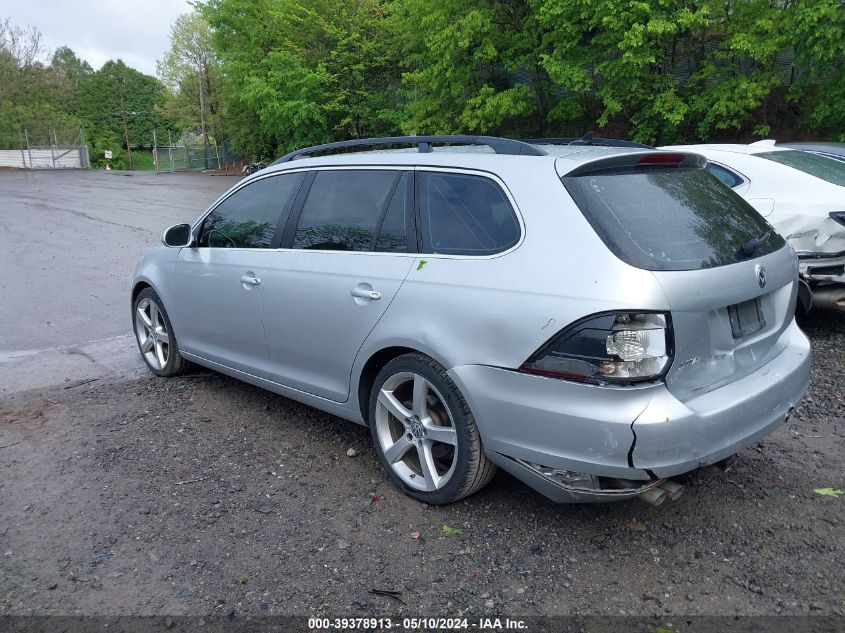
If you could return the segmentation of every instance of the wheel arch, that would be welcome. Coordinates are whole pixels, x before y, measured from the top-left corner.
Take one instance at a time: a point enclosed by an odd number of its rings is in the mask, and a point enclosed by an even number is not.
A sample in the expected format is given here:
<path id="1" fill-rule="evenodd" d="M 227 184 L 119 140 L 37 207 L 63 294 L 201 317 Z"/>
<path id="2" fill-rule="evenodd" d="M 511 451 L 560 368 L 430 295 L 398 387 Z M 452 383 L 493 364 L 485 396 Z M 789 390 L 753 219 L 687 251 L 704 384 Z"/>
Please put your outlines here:
<path id="1" fill-rule="evenodd" d="M 152 285 L 152 284 L 147 281 L 142 279 L 135 282 L 132 288 L 131 299 L 131 305 L 133 308 L 138 295 L 146 288 L 150 288 L 158 294 L 158 293 Z"/>
<path id="2" fill-rule="evenodd" d="M 419 354 L 431 359 L 445 367 L 448 367 L 441 358 L 424 350 L 406 345 L 396 344 L 384 347 L 372 353 L 363 365 L 359 375 L 357 388 L 358 406 L 362 419 L 367 424 L 369 420 L 369 397 L 376 377 L 383 367 L 395 358 L 407 354 Z"/>

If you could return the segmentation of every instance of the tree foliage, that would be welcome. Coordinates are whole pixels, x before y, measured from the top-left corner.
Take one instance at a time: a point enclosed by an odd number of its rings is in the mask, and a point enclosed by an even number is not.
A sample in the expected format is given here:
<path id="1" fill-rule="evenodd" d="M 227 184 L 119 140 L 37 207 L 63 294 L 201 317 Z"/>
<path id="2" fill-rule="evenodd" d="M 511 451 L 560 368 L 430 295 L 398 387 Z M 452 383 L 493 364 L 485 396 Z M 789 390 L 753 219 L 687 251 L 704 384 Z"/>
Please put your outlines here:
<path id="1" fill-rule="evenodd" d="M 168 88 L 163 113 L 182 130 L 201 134 L 203 126 L 213 142 L 219 142 L 216 131 L 221 128 L 221 105 L 219 65 L 216 52 L 213 46 L 211 28 L 200 14 L 193 12 L 180 15 L 171 27 L 170 46 L 157 65 L 157 74 Z"/>
<path id="2" fill-rule="evenodd" d="M 378 0 L 209 0 L 200 10 L 214 30 L 214 43 L 220 57 L 225 84 L 225 117 L 227 129 L 241 148 L 258 155 L 272 156 L 303 145 L 325 142 L 334 139 L 393 133 L 398 130 L 401 111 L 398 94 L 400 79 L 398 70 L 399 40 L 391 28 L 386 5 Z"/>
<path id="3" fill-rule="evenodd" d="M 167 124 L 158 110 L 164 103 L 164 86 L 156 79 L 129 67 L 120 60 L 110 60 L 81 83 L 76 99 L 75 112 L 84 123 L 85 132 L 97 154 L 101 154 L 103 149 L 111 149 L 121 145 L 125 147 L 124 115 L 131 147 L 152 146 L 152 129 L 166 129 Z"/>
<path id="4" fill-rule="evenodd" d="M 83 124 L 96 145 L 120 143 L 123 137 L 119 93 L 123 87 L 132 144 L 149 142 L 152 127 L 199 133 L 203 116 L 213 140 L 232 139 L 235 148 L 255 158 L 270 158 L 297 147 L 341 139 L 400 133 L 478 133 L 511 136 L 574 136 L 593 129 L 600 134 L 648 142 L 745 141 L 764 136 L 845 140 L 845 6 L 841 0 L 384 0 L 204 0 L 172 26 L 171 45 L 157 67 L 163 84 L 114 60 L 96 72 L 63 47 L 47 63 L 38 32 L 0 22 L 0 142 L 15 144 L 21 128 L 35 129 L 41 121 L 70 126 Z M 200 108 L 200 85 L 207 107 Z"/>
<path id="5" fill-rule="evenodd" d="M 544 65 L 554 82 L 569 94 L 580 95 L 584 110 L 573 115 L 585 114 L 586 122 L 646 142 L 665 142 L 746 138 L 778 131 L 789 135 L 813 119 L 802 116 L 817 111 L 816 128 L 826 121 L 828 133 L 834 132 L 829 111 L 819 112 L 816 104 L 799 104 L 814 91 L 840 90 L 842 86 L 844 5 L 836 0 L 784 2 L 764 0 L 664 0 L 652 3 L 639 0 L 533 0 L 533 6 L 547 31 L 544 38 Z"/>
<path id="6" fill-rule="evenodd" d="M 80 121 L 62 104 L 61 96 L 55 89 L 57 84 L 56 73 L 45 63 L 46 53 L 43 47 L 40 33 L 35 29 L 15 26 L 8 19 L 0 22 L 0 147 L 16 148 L 25 144 L 24 131 L 37 143 L 45 143 L 54 135 L 54 128 L 64 135 L 70 128 L 78 130 Z"/>
<path id="7" fill-rule="evenodd" d="M 654 143 L 714 140 L 747 140 L 759 136 L 842 138 L 845 126 L 845 7 L 840 0 L 660 0 L 439 0 L 209 0 L 199 8 L 213 29 L 213 43 L 221 59 L 226 123 L 244 150 L 271 156 L 304 144 L 384 133 L 480 133 L 516 136 L 577 136 L 589 130 Z"/>
<path id="8" fill-rule="evenodd" d="M 423 0 L 398 0 L 392 4 L 395 28 L 402 34 L 404 76 L 407 104 L 403 127 L 406 131 L 422 133 L 446 133 L 469 132 L 488 134 L 540 135 L 546 132 L 552 102 L 551 85 L 546 71 L 541 64 L 541 45 L 542 31 L 536 14 L 525 0 L 509 2 L 491 2 L 487 0 L 444 0 L 434 3 Z"/>
<path id="9" fill-rule="evenodd" d="M 120 154 L 126 143 L 122 119 L 126 117 L 130 146 L 151 146 L 153 128 L 167 129 L 170 124 L 160 112 L 166 92 L 162 83 L 127 66 L 120 60 L 106 62 L 97 72 L 67 47 L 59 47 L 49 59 L 41 43 L 41 36 L 37 29 L 16 27 L 7 20 L 0 23 L 0 148 L 17 148 L 26 144 L 45 145 L 57 140 L 65 144 L 74 142 L 83 129 L 93 163 L 107 148 Z"/>

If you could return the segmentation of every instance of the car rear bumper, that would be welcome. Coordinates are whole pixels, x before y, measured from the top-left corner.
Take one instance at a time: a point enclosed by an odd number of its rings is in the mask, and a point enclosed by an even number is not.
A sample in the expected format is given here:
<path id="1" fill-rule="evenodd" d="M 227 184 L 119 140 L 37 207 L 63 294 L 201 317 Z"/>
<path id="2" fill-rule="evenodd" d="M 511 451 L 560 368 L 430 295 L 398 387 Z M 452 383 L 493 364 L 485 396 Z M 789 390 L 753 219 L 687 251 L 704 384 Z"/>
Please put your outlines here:
<path id="1" fill-rule="evenodd" d="M 805 392 L 809 381 L 810 343 L 794 322 L 782 335 L 787 338 L 783 351 L 756 371 L 725 386 L 681 402 L 661 383 L 642 387 L 618 388 L 579 384 L 487 366 L 469 365 L 454 367 L 449 373 L 465 396 L 476 419 L 487 454 L 502 467 L 555 501 L 599 501 L 632 497 L 662 479 L 720 461 L 764 437 L 784 421 Z M 559 480 L 543 474 L 553 468 L 630 482 L 624 490 L 586 489 L 562 485 Z"/>
<path id="2" fill-rule="evenodd" d="M 833 310 L 845 312 L 845 252 L 828 254 L 824 253 L 799 253 L 799 272 L 802 280 L 811 284 L 812 302 L 812 308 L 818 310 Z"/>
<path id="3" fill-rule="evenodd" d="M 845 252 L 829 253 L 818 253 L 800 252 L 798 254 L 800 276 L 810 281 L 817 283 L 845 283 Z"/>

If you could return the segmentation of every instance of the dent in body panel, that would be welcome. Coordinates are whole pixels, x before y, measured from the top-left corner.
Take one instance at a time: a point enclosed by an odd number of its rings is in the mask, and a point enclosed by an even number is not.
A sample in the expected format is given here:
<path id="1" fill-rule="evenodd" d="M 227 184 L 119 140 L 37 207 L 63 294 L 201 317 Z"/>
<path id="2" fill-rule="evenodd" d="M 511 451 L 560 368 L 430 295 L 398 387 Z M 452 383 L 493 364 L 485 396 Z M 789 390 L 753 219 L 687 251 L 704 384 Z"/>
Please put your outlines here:
<path id="1" fill-rule="evenodd" d="M 779 214 L 774 225 L 781 234 L 786 238 L 797 253 L 829 253 L 833 254 L 845 251 L 845 226 L 830 217 L 820 217 L 816 215 L 788 214 Z"/>
<path id="2" fill-rule="evenodd" d="M 784 332 L 792 322 L 797 291 L 797 259 L 792 250 L 785 246 L 776 252 L 751 260 L 714 268 L 683 272 L 661 271 L 653 273 L 667 296 L 672 314 L 675 342 L 675 359 L 666 377 L 667 386 L 676 397 L 683 401 L 712 390 L 748 374 L 781 352 L 785 346 Z M 766 325 L 760 331 L 741 338 L 733 336 L 727 307 L 758 298 L 761 304 Z M 756 274 L 757 265 L 767 270 L 768 283 L 761 289 Z"/>

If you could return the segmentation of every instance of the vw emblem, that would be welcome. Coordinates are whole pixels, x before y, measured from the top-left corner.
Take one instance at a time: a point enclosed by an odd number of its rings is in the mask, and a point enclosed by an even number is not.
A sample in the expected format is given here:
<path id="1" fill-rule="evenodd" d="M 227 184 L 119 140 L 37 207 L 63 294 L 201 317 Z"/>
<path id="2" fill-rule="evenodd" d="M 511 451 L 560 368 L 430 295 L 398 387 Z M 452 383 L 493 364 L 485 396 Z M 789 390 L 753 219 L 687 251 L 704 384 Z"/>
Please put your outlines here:
<path id="1" fill-rule="evenodd" d="M 755 269 L 756 276 L 758 284 L 760 288 L 765 288 L 767 281 L 767 275 L 766 270 L 762 265 L 757 265 Z"/>

